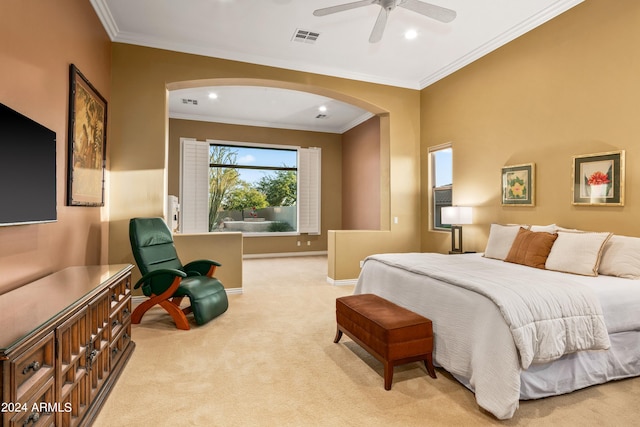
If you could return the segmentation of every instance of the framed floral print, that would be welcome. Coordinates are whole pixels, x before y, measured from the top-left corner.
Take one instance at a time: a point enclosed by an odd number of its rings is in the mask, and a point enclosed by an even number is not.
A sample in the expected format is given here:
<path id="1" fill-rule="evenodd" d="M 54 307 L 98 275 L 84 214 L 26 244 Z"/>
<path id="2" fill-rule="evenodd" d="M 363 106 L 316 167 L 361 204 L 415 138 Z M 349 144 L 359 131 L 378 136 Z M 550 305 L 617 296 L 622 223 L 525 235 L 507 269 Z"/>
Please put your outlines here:
<path id="1" fill-rule="evenodd" d="M 573 196 L 572 205 L 601 206 L 624 206 L 624 200 L 625 151 L 616 151 L 585 155 L 573 156 L 572 186 Z"/>
<path id="2" fill-rule="evenodd" d="M 70 71 L 69 114 L 68 137 L 68 160 L 67 201 L 69 206 L 104 206 L 104 176 L 106 145 L 107 102 L 74 64 L 70 64 Z"/>
<path id="3" fill-rule="evenodd" d="M 529 163 L 517 165 L 502 167 L 502 206 L 535 206 L 535 163 Z"/>

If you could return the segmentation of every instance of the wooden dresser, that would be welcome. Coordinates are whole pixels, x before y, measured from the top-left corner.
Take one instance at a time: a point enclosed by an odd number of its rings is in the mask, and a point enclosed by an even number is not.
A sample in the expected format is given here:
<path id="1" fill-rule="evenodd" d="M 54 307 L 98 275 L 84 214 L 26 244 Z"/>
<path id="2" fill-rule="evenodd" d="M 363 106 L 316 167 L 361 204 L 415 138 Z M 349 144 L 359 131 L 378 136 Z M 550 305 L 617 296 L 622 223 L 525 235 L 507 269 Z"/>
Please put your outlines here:
<path id="1" fill-rule="evenodd" d="M 70 267 L 7 293 L 0 295 L 0 398 L 0 426 L 73 426 L 90 425 L 127 362 L 135 346 L 131 338 L 131 264 Z"/>

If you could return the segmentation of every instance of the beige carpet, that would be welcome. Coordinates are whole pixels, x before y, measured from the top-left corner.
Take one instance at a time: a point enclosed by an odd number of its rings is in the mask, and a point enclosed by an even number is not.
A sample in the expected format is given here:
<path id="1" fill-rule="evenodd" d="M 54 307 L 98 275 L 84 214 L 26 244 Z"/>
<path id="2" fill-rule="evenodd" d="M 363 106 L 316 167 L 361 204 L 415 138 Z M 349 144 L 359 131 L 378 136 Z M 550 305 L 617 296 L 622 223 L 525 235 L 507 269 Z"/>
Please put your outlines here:
<path id="1" fill-rule="evenodd" d="M 134 325 L 132 335 L 137 347 L 93 426 L 421 426 L 478 425 L 533 426 L 559 425 L 564 426 L 630 426 L 639 424 L 640 378 L 615 382 L 556 397 L 522 403 L 513 420 L 500 422 L 478 407 L 472 394 L 441 369 L 437 369 L 438 379 L 431 379 L 420 362 L 396 367 L 392 389 L 386 392 L 383 387 L 382 365 L 345 336 L 338 345 L 333 343 L 335 332 L 335 298 L 353 293 L 353 286 L 337 287 L 326 283 L 326 257 L 301 257 L 295 258 L 245 260 L 244 294 L 230 295 L 230 308 L 225 314 L 204 326 L 185 331 L 176 330 L 167 314 L 155 309 L 147 314 L 140 325 Z"/>

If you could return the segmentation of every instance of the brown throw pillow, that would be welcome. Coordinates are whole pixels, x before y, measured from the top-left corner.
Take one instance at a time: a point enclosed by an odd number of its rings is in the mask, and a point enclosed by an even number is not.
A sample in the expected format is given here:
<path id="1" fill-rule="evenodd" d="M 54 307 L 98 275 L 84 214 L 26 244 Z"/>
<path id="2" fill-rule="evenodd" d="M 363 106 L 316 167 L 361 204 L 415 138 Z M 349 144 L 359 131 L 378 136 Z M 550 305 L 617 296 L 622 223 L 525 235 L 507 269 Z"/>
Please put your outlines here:
<path id="1" fill-rule="evenodd" d="M 524 265 L 537 268 L 544 269 L 547 258 L 558 235 L 545 232 L 533 232 L 520 227 L 520 229 L 505 260 L 505 261 Z"/>

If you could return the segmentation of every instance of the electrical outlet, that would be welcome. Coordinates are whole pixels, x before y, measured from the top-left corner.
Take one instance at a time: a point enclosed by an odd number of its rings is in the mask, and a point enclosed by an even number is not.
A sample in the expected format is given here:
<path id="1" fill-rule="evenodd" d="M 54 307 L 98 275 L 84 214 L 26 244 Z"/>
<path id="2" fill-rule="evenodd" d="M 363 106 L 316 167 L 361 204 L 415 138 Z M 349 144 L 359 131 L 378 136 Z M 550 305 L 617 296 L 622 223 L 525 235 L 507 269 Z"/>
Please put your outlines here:
<path id="1" fill-rule="evenodd" d="M 311 246 L 311 241 L 307 241 L 307 246 Z"/>
<path id="2" fill-rule="evenodd" d="M 392 218 L 394 219 L 393 220 L 394 224 L 398 224 L 398 217 L 396 216 Z"/>
<path id="3" fill-rule="evenodd" d="M 297 246 L 301 246 L 301 242 L 299 241 L 297 241 Z"/>

